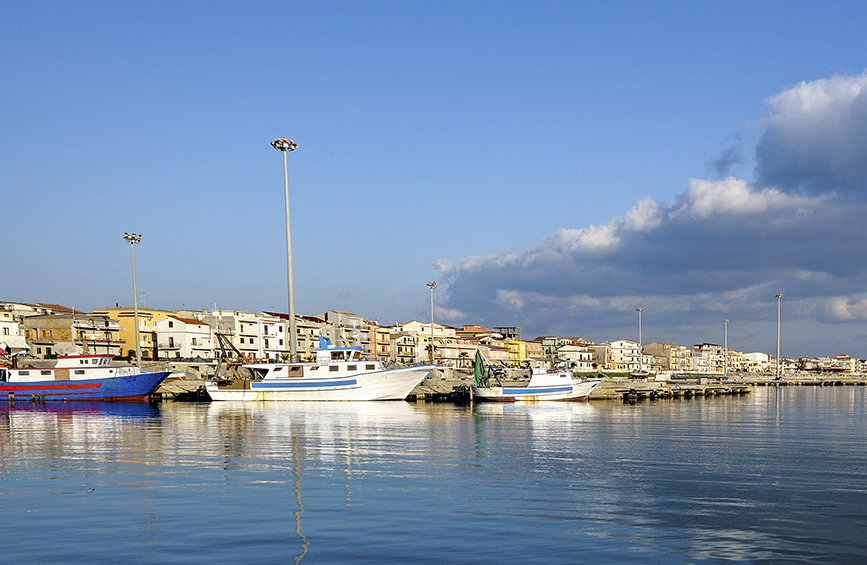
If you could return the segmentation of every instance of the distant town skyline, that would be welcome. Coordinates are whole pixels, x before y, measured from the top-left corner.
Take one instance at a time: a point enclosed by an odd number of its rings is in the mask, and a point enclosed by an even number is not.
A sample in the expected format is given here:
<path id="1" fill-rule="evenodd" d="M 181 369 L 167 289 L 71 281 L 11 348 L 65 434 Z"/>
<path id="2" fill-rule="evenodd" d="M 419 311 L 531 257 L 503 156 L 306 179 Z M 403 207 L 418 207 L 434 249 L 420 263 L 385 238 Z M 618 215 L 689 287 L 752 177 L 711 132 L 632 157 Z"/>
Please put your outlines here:
<path id="1" fill-rule="evenodd" d="M 867 355 L 867 248 L 862 227 L 867 205 L 867 44 L 863 28 L 867 7 L 859 3 L 595 4 L 573 2 L 415 5 L 396 2 L 268 5 L 156 2 L 145 4 L 6 4 L 0 24 L 0 46 L 6 69 L 1 97 L 0 178 L 4 188 L 0 242 L 6 273 L 0 299 L 32 303 L 49 301 L 82 310 L 133 304 L 127 232 L 143 235 L 136 249 L 138 289 L 152 308 L 287 311 L 282 157 L 269 143 L 284 136 L 299 144 L 288 158 L 297 313 L 344 310 L 384 321 L 429 320 L 430 281 L 434 281 L 434 319 L 450 325 L 521 326 L 527 334 L 585 336 L 596 341 L 638 338 L 636 308 L 643 307 L 643 342 L 722 343 L 725 318 L 730 348 L 775 351 L 777 293 L 782 293 L 782 356 Z"/>

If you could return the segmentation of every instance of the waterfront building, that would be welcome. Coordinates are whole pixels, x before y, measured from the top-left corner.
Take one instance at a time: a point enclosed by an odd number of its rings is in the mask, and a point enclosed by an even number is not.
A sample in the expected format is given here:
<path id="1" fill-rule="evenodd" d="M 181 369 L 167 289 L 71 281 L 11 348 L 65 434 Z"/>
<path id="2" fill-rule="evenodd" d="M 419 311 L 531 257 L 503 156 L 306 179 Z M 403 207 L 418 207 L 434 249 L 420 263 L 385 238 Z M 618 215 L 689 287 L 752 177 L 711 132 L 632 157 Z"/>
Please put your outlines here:
<path id="1" fill-rule="evenodd" d="M 429 362 L 430 354 L 431 324 L 414 320 L 402 323 L 395 326 L 395 331 L 401 333 L 415 336 L 416 340 L 416 357 L 415 362 L 421 364 Z M 457 333 L 456 328 L 435 322 L 433 326 L 434 351 L 437 359 L 440 359 L 436 349 L 443 339 L 456 339 Z"/>
<path id="2" fill-rule="evenodd" d="M 391 333 L 390 329 L 379 325 L 377 320 L 371 322 L 366 320 L 365 327 L 370 340 L 370 358 L 379 360 L 384 362 L 388 361 L 392 361 L 390 354 L 391 346 L 391 341 L 390 337 Z"/>
<path id="3" fill-rule="evenodd" d="M 593 360 L 597 365 L 597 370 L 612 370 L 614 365 L 611 348 L 611 344 L 607 342 L 605 342 L 598 344 L 587 345 L 593 355 Z"/>
<path id="4" fill-rule="evenodd" d="M 313 316 L 319 319 L 334 329 L 333 336 L 334 345 L 360 346 L 364 356 L 370 357 L 371 353 L 370 340 L 368 329 L 365 326 L 365 322 L 364 318 L 356 314 L 349 312 L 333 310 L 327 311 Z"/>
<path id="5" fill-rule="evenodd" d="M 674 373 L 683 372 L 687 372 L 691 370 L 691 350 L 687 346 L 681 345 L 658 342 L 651 342 L 644 345 L 644 351 L 654 356 L 659 361 L 654 361 L 660 369 Z"/>
<path id="6" fill-rule="evenodd" d="M 524 364 L 528 357 L 527 346 L 527 342 L 517 339 L 505 338 L 504 343 L 508 350 L 508 360 L 510 365 L 515 366 L 520 366 Z"/>
<path id="7" fill-rule="evenodd" d="M 259 327 L 259 319 L 257 315 L 231 310 L 213 310 L 202 319 L 213 329 L 215 349 L 219 349 L 218 334 L 232 344 L 240 353 L 243 358 L 251 361 L 260 359 L 264 353 L 260 348 L 261 344 L 259 337 L 261 333 Z M 221 351 L 215 351 L 216 356 L 220 355 Z"/>
<path id="8" fill-rule="evenodd" d="M 557 358 L 567 362 L 571 370 L 577 372 L 593 372 L 597 370 L 598 366 L 594 358 L 594 353 L 590 345 L 563 345 L 557 351 Z"/>
<path id="9" fill-rule="evenodd" d="M 0 304 L 0 346 L 6 355 L 16 354 L 30 349 L 22 332 L 20 322 L 14 317 L 11 307 L 8 311 Z"/>
<path id="10" fill-rule="evenodd" d="M 487 347 L 483 347 L 480 343 L 452 338 L 444 338 L 438 340 L 437 353 L 437 358 L 438 364 L 449 367 L 466 368 L 472 368 L 475 356 L 475 353 L 478 349 L 484 357 L 489 359 L 490 355 Z"/>
<path id="11" fill-rule="evenodd" d="M 744 359 L 742 351 L 729 348 L 728 353 L 728 369 L 730 373 L 733 372 L 739 373 L 744 371 L 745 369 L 746 360 Z"/>
<path id="12" fill-rule="evenodd" d="M 138 308 L 139 324 L 138 330 L 142 360 L 155 360 L 160 358 L 157 334 L 157 323 L 164 320 L 169 316 L 174 316 L 174 312 L 155 309 Z M 120 327 L 120 339 L 123 343 L 123 348 L 118 352 L 118 356 L 131 358 L 135 358 L 136 346 L 135 309 L 131 307 L 117 307 L 93 310 L 93 315 L 104 316 L 117 321 Z"/>
<path id="13" fill-rule="evenodd" d="M 534 341 L 525 342 L 526 352 L 526 360 L 535 366 L 539 366 L 546 361 L 541 343 L 534 340 Z"/>
<path id="14" fill-rule="evenodd" d="M 94 354 L 120 355 L 124 343 L 120 337 L 121 329 L 117 321 L 105 316 L 71 312 L 53 314 L 31 315 L 22 319 L 22 330 L 31 354 L 39 358 L 53 358 L 58 355 L 87 353 Z"/>
<path id="15" fill-rule="evenodd" d="M 610 343 L 612 370 L 619 372 L 635 372 L 640 369 L 641 357 L 641 353 L 638 342 L 631 340 L 617 340 Z"/>
<path id="16" fill-rule="evenodd" d="M 522 328 L 519 326 L 496 326 L 493 329 L 496 333 L 500 334 L 504 340 L 522 341 Z"/>
<path id="17" fill-rule="evenodd" d="M 720 345 L 711 343 L 702 343 L 693 346 L 693 351 L 702 353 L 699 355 L 694 355 L 693 370 L 698 372 L 723 373 L 724 371 L 725 358 L 724 347 Z"/>
<path id="18" fill-rule="evenodd" d="M 691 352 L 691 363 L 690 372 L 697 373 L 709 373 L 712 371 L 711 358 L 711 352 L 704 350 L 699 350 L 693 349 Z"/>
<path id="19" fill-rule="evenodd" d="M 749 352 L 742 355 L 744 362 L 744 371 L 751 373 L 768 373 L 770 370 L 772 356 L 768 354 L 759 352 Z"/>
<path id="20" fill-rule="evenodd" d="M 192 359 L 199 358 L 203 360 L 210 360 L 214 358 L 214 346 L 211 326 L 199 319 L 177 315 L 171 315 L 162 320 L 156 322 L 156 328 L 159 358 L 164 359 Z"/>

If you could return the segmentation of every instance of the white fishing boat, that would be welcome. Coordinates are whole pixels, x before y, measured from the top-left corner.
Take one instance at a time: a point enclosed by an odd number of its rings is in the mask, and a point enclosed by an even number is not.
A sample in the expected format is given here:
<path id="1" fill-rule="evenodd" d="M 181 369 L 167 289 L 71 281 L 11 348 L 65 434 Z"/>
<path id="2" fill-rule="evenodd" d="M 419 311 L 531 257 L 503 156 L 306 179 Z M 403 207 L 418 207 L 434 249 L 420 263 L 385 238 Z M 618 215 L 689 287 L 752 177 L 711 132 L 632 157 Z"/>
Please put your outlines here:
<path id="1" fill-rule="evenodd" d="M 474 401 L 481 402 L 554 401 L 585 401 L 600 382 L 600 379 L 575 380 L 567 369 L 550 369 L 536 368 L 532 369 L 530 380 L 526 384 L 518 383 L 503 386 L 496 372 L 490 371 L 477 351 L 474 369 L 474 383 L 472 390 Z M 490 382 L 491 377 L 496 381 L 496 386 Z"/>
<path id="2" fill-rule="evenodd" d="M 242 365 L 251 373 L 251 378 L 237 378 L 230 380 L 216 380 L 206 383 L 206 391 L 213 401 L 353 401 L 404 400 L 435 366 L 423 365 L 388 369 L 378 360 L 361 360 L 361 346 L 342 347 L 332 346 L 329 340 L 320 337 L 320 348 L 316 350 L 316 361 L 307 363 L 263 363 Z"/>

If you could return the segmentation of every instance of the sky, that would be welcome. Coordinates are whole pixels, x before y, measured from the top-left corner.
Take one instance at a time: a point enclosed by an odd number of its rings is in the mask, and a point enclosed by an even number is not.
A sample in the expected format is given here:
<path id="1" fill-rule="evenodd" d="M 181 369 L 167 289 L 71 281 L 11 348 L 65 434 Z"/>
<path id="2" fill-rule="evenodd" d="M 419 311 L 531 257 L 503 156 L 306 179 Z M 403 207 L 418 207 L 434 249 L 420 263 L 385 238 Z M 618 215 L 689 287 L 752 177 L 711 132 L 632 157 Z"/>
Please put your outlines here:
<path id="1" fill-rule="evenodd" d="M 131 256 L 124 232 L 143 234 L 134 251 L 139 305 L 151 308 L 287 311 L 283 157 L 269 142 L 284 137 L 299 143 L 288 161 L 296 313 L 311 315 L 335 308 L 387 323 L 430 319 L 429 281 L 436 281 L 434 319 L 450 325 L 520 326 L 526 340 L 541 335 L 579 336 L 592 341 L 639 338 L 637 308 L 642 307 L 642 342 L 723 343 L 726 318 L 730 348 L 774 353 L 779 305 L 782 356 L 867 355 L 867 33 L 867 4 L 856 2 L 279 2 L 1 2 L 0 7 L 0 251 L 4 259 L 0 300 L 60 304 L 83 311 L 133 302 Z"/>

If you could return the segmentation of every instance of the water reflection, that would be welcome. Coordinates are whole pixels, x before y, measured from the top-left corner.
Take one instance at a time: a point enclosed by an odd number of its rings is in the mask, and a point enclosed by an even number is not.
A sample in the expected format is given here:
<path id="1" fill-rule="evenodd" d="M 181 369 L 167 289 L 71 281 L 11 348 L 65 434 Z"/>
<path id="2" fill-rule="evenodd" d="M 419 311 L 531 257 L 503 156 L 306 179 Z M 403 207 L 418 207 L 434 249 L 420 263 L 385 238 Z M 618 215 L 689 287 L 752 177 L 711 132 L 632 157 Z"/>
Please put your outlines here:
<path id="1" fill-rule="evenodd" d="M 235 403 L 139 405 L 93 404 L 0 405 L 0 494 L 7 555 L 25 552 L 35 562 L 205 562 L 205 554 L 208 562 L 436 562 L 441 563 L 570 562 L 578 552 L 589 562 L 672 563 L 742 561 L 856 562 L 867 553 L 867 402 L 864 387 L 765 390 L 744 397 L 635 404 L 609 403 L 487 404 L 463 407 L 445 404 L 373 403 Z M 38 543 L 34 532 L 52 531 L 53 545 Z M 427 552 L 430 541 L 447 540 L 447 547 Z M 93 532 L 113 532 L 93 544 Z"/>

